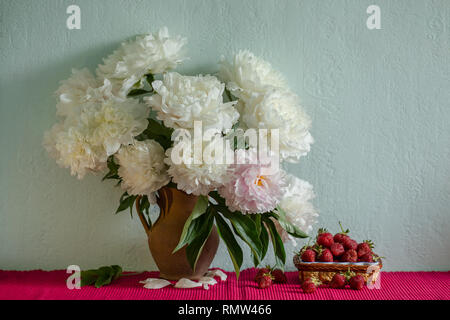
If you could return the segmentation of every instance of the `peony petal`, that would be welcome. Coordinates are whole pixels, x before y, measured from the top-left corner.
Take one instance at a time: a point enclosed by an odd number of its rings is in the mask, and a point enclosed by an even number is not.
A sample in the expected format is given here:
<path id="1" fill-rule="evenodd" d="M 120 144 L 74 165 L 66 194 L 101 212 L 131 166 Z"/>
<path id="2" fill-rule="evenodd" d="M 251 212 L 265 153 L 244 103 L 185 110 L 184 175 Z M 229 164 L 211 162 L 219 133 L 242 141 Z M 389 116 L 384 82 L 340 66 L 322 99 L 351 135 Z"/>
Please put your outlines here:
<path id="1" fill-rule="evenodd" d="M 200 283 L 208 285 L 213 285 L 217 284 L 217 282 L 213 277 L 209 277 L 205 276 L 199 279 L 199 281 Z"/>
<path id="2" fill-rule="evenodd" d="M 205 277 L 213 277 L 213 278 L 217 276 L 218 277 L 222 280 L 220 281 L 226 281 L 227 279 L 227 275 L 222 271 L 218 269 L 213 269 L 215 270 L 211 270 L 206 273 Z"/>
<path id="3" fill-rule="evenodd" d="M 139 282 L 144 284 L 144 288 L 149 289 L 160 289 L 170 285 L 172 284 L 168 281 L 163 279 L 153 278 L 149 278 L 148 279 Z"/>
<path id="4" fill-rule="evenodd" d="M 182 278 L 175 284 L 175 288 L 192 288 L 201 287 L 202 285 L 202 283 L 196 282 L 189 279 L 183 278 Z"/>

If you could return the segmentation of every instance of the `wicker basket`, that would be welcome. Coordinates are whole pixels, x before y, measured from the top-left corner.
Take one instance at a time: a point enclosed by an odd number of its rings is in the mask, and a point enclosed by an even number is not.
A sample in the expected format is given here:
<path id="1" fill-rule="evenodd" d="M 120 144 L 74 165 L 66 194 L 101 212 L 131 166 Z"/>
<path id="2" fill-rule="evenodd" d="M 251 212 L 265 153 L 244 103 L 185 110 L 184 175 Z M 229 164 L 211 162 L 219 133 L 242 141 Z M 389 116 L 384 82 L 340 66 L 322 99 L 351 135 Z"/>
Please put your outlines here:
<path id="1" fill-rule="evenodd" d="M 349 270 L 355 273 L 363 276 L 366 281 L 370 280 L 373 285 L 376 281 L 379 273 L 382 267 L 382 263 L 381 259 L 374 263 L 358 263 L 336 262 L 303 262 L 299 255 L 295 255 L 293 259 L 294 264 L 299 271 L 299 278 L 301 282 L 308 278 L 319 281 L 323 284 L 328 284 L 336 273 L 344 273 Z"/>

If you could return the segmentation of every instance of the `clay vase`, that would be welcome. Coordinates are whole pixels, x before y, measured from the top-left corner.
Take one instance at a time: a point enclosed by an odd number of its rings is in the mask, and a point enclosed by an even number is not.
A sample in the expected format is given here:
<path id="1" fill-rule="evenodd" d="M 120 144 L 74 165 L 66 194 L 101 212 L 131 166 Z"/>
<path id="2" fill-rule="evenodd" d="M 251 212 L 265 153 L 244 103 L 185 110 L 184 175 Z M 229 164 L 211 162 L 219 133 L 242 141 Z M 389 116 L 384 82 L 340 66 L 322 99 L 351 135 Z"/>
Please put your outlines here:
<path id="1" fill-rule="evenodd" d="M 149 247 L 154 260 L 158 267 L 160 272 L 160 277 L 169 280 L 178 280 L 182 278 L 187 278 L 193 280 L 197 280 L 203 276 L 207 271 L 216 253 L 219 243 L 219 237 L 215 226 L 206 242 L 198 260 L 195 271 L 191 268 L 186 256 L 186 246 L 173 254 L 171 254 L 179 242 L 182 231 L 186 221 L 192 212 L 197 200 L 197 196 L 187 194 L 175 188 L 164 187 L 158 191 L 159 195 L 157 202 L 160 209 L 160 216 L 150 228 L 139 207 L 139 201 L 136 201 L 136 207 L 141 221 L 147 234 Z"/>

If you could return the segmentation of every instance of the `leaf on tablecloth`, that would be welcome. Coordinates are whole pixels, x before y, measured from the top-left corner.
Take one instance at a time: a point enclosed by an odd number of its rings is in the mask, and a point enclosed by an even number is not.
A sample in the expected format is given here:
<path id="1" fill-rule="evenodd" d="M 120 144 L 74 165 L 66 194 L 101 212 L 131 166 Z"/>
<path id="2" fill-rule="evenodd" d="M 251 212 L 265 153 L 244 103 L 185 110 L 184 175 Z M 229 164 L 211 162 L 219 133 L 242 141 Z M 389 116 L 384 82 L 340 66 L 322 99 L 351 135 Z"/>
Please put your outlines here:
<path id="1" fill-rule="evenodd" d="M 99 288 L 105 285 L 109 285 L 113 281 L 119 278 L 122 274 L 122 268 L 116 264 L 111 266 L 105 266 L 98 269 L 93 269 L 89 270 L 81 271 L 81 286 L 91 285 L 95 285 L 96 288 Z"/>

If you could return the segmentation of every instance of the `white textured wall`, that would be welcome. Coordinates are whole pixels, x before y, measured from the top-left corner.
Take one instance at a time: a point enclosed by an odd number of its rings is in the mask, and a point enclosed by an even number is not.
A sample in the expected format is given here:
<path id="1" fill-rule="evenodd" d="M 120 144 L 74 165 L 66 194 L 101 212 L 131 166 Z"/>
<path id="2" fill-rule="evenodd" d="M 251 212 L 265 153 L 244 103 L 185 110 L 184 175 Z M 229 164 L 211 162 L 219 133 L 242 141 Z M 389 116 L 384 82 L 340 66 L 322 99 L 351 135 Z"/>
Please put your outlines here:
<path id="1" fill-rule="evenodd" d="M 166 24 L 172 32 L 188 37 L 190 59 L 180 71 L 192 73 L 217 71 L 216 62 L 221 54 L 229 56 L 238 49 L 247 48 L 271 61 L 275 67 L 284 73 L 313 119 L 313 132 L 316 142 L 310 154 L 298 165 L 292 165 L 288 169 L 314 184 L 317 195 L 315 203 L 321 213 L 320 224 L 336 231 L 337 220 L 342 220 L 360 240 L 370 238 L 376 242 L 379 253 L 387 257 L 385 264 L 387 270 L 448 270 L 450 266 L 450 44 L 450 1 L 362 0 L 344 1 L 288 0 L 252 1 L 196 0 L 150 1 L 74 0 L 68 1 L 32 0 L 0 0 L 0 151 L 0 269 L 64 268 L 71 263 L 87 268 L 115 263 L 134 270 L 155 268 L 148 251 L 145 235 L 137 218 L 131 219 L 127 213 L 114 215 L 121 191 L 93 176 L 79 181 L 49 159 L 41 145 L 43 132 L 55 122 L 55 99 L 52 95 L 60 80 L 69 77 L 71 67 L 94 67 L 122 41 L 137 34 L 155 30 Z M 82 30 L 70 31 L 65 28 L 66 6 L 78 3 L 82 12 Z M 366 9 L 372 3 L 381 7 L 382 30 L 370 31 L 365 27 Z M 213 264 L 232 270 L 232 265 L 223 247 Z M 288 267 L 292 269 L 292 247 L 288 247 Z"/>

